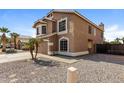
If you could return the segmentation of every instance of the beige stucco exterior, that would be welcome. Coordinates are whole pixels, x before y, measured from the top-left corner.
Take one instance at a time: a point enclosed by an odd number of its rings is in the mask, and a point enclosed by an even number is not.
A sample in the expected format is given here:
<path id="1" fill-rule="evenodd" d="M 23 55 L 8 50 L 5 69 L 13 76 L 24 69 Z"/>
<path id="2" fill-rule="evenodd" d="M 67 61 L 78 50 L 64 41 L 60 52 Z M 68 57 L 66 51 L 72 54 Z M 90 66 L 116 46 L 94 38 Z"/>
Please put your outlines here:
<path id="1" fill-rule="evenodd" d="M 39 25 L 46 24 L 47 30 L 46 34 L 44 35 L 37 35 L 37 38 L 42 38 L 44 41 L 42 41 L 46 43 L 41 43 L 38 50 L 39 50 L 40 53 L 47 54 L 59 54 L 71 56 L 76 56 L 85 54 L 94 53 L 95 51 L 95 44 L 98 44 L 103 43 L 103 38 L 101 36 L 104 31 L 104 26 L 102 25 L 98 26 L 93 23 L 89 20 L 85 18 L 79 14 L 77 14 L 74 12 L 64 12 L 53 11 L 46 16 L 48 19 L 45 18 L 41 20 L 47 23 L 43 23 L 38 21 L 33 25 L 33 28 L 35 28 Z M 57 28 L 58 30 L 58 26 L 57 24 L 59 20 L 63 19 L 66 18 L 67 20 L 67 32 L 66 32 L 62 34 L 58 33 Z M 62 38 L 67 38 L 68 40 L 68 49 L 70 49 L 66 52 L 63 52 L 59 51 L 59 40 Z M 88 28 L 89 24 L 94 30 L 95 27 L 96 31 L 95 36 L 93 32 L 90 35 L 88 32 Z M 47 47 L 45 46 L 46 44 L 47 42 Z M 49 40 L 47 41 L 44 40 Z"/>

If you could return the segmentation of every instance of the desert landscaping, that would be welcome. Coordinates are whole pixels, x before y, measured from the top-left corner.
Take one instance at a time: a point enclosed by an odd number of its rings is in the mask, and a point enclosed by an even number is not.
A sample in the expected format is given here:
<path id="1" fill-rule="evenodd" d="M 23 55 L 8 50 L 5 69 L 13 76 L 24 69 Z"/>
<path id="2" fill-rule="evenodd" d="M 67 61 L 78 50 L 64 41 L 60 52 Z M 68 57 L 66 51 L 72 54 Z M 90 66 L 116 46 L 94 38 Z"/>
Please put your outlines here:
<path id="1" fill-rule="evenodd" d="M 40 59 L 41 59 L 40 63 L 34 63 L 31 61 L 30 60 L 26 61 L 22 61 L 7 63 L 1 63 L 0 66 L 0 82 L 3 83 L 3 82 L 6 83 L 66 83 L 67 75 L 67 68 L 69 67 L 73 67 L 77 68 L 78 80 L 77 82 L 80 83 L 108 83 L 110 82 L 115 83 L 124 82 L 124 60 L 123 56 L 111 55 L 97 54 L 93 54 L 95 55 L 88 55 L 79 57 L 76 59 L 80 61 L 70 64 L 61 62 L 57 62 L 48 60 L 49 61 L 43 61 L 41 57 Z M 67 57 L 66 58 L 67 60 Z M 70 57 L 69 58 L 70 60 Z"/>

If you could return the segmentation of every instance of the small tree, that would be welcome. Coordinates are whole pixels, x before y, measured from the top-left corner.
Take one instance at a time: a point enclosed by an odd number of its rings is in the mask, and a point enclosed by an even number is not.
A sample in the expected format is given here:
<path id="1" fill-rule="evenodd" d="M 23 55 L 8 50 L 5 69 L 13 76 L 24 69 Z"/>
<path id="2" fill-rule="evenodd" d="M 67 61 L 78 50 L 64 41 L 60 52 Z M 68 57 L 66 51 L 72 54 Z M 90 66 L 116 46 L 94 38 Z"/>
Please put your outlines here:
<path id="1" fill-rule="evenodd" d="M 16 41 L 18 36 L 20 35 L 14 32 L 12 33 L 11 34 L 11 35 L 14 39 L 14 48 L 17 49 L 17 41 Z"/>
<path id="2" fill-rule="evenodd" d="M 123 43 L 124 45 L 124 37 L 121 39 Z"/>
<path id="3" fill-rule="evenodd" d="M 110 44 L 121 44 L 120 40 L 122 40 L 120 38 L 116 38 L 115 40 L 110 42 Z"/>
<path id="4" fill-rule="evenodd" d="M 0 31 L 2 34 L 1 39 L 3 47 L 2 51 L 6 51 L 6 33 L 9 33 L 10 32 L 8 28 L 4 27 L 2 27 L 1 29 L 0 27 Z"/>
<path id="5" fill-rule="evenodd" d="M 31 38 L 28 43 L 29 49 L 31 54 L 32 60 L 36 61 L 37 57 L 38 49 L 39 44 L 41 40 L 40 40 L 36 38 Z M 35 56 L 34 53 L 34 49 L 35 51 Z"/>

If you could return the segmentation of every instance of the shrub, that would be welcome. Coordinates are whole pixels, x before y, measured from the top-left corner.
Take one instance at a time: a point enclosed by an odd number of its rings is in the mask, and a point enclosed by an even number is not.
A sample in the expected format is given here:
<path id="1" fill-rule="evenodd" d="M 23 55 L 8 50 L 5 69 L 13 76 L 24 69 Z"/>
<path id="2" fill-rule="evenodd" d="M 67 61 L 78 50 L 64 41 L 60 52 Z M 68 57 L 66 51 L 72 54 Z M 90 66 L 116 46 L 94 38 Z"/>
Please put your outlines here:
<path id="1" fill-rule="evenodd" d="M 24 45 L 24 47 L 23 45 L 21 49 L 24 50 L 29 50 L 29 47 L 26 45 Z"/>
<path id="2" fill-rule="evenodd" d="M 8 49 L 7 48 L 6 53 L 16 53 L 18 52 L 14 49 Z"/>

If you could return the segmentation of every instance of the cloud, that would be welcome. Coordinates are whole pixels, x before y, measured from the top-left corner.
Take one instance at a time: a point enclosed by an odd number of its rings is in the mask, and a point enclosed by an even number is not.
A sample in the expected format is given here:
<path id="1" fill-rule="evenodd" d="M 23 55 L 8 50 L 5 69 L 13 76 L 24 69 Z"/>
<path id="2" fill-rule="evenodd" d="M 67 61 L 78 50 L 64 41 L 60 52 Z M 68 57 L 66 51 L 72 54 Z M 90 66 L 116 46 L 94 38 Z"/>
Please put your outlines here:
<path id="1" fill-rule="evenodd" d="M 109 31 L 115 31 L 119 28 L 118 25 L 111 25 L 113 26 L 108 26 L 110 27 L 106 28 L 106 32 L 107 31 L 111 32 Z"/>
<path id="2" fill-rule="evenodd" d="M 110 25 L 112 26 L 107 26 L 109 27 L 105 28 L 105 34 L 104 32 L 105 38 L 105 39 L 111 41 L 118 37 L 119 38 L 120 38 L 124 37 L 124 29 L 119 29 L 119 25 Z"/>

